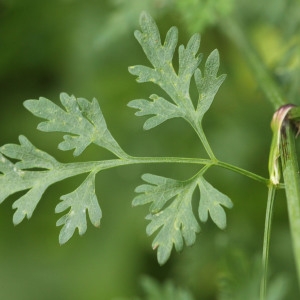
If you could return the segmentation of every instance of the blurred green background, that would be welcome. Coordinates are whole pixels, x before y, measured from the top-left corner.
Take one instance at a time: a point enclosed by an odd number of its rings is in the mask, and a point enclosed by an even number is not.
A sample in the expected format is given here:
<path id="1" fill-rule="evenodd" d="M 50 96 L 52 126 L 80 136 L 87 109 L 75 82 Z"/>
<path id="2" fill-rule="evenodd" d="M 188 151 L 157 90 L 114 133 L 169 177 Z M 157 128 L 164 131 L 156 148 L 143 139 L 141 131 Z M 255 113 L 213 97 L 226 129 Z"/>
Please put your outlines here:
<path id="1" fill-rule="evenodd" d="M 200 32 L 202 36 L 201 50 L 205 59 L 214 48 L 218 48 L 221 56 L 221 72 L 228 75 L 204 121 L 204 126 L 209 140 L 218 158 L 267 177 L 267 164 L 271 133 L 269 125 L 274 109 L 261 92 L 242 53 L 228 37 L 224 21 L 227 17 L 240 25 L 270 70 L 273 78 L 284 92 L 289 102 L 300 104 L 299 77 L 299 40 L 300 2 L 284 0 L 219 0 L 215 1 L 193 0 L 114 0 L 54 0 L 50 1 L 18 0 L 0 0 L 0 144 L 16 142 L 19 134 L 24 134 L 39 148 L 48 152 L 62 162 L 104 159 L 111 156 L 103 150 L 92 146 L 78 158 L 73 158 L 72 152 L 64 153 L 56 149 L 62 135 L 37 132 L 38 119 L 30 115 L 22 105 L 22 101 L 43 96 L 58 103 L 59 93 L 64 92 L 89 99 L 96 97 L 99 101 L 111 132 L 128 154 L 143 156 L 204 156 L 204 151 L 192 130 L 182 120 L 172 120 L 148 132 L 142 130 L 143 118 L 137 118 L 126 105 L 132 99 L 148 96 L 158 90 L 150 84 L 137 84 L 127 70 L 129 65 L 148 64 L 132 32 L 139 27 L 138 22 L 140 11 L 147 10 L 156 19 L 163 37 L 171 25 L 179 27 L 180 43 L 185 43 L 193 32 Z M 189 166 L 144 166 L 140 165 L 105 171 L 97 176 L 97 193 L 103 213 L 100 230 L 89 226 L 86 234 L 80 238 L 77 233 L 64 247 L 58 244 L 59 229 L 54 225 L 59 216 L 53 213 L 60 196 L 74 190 L 83 179 L 79 177 L 56 184 L 47 191 L 30 221 L 26 220 L 15 228 L 12 223 L 12 204 L 15 197 L 10 197 L 0 207 L 0 299 L 20 300 L 39 299 L 130 299 L 142 293 L 139 283 L 141 277 L 146 274 L 161 282 L 171 278 L 174 284 L 189 289 L 196 299 L 234 299 L 220 292 L 230 286 L 235 287 L 238 299 L 255 299 L 252 295 L 259 282 L 257 267 L 261 255 L 267 188 L 258 183 L 222 169 L 213 169 L 206 173 L 212 184 L 232 198 L 235 207 L 228 212 L 228 228 L 221 232 L 210 222 L 204 224 L 193 248 L 185 248 L 182 254 L 173 253 L 170 261 L 163 267 L 157 266 L 156 253 L 151 250 L 152 237 L 147 237 L 145 232 L 147 208 L 131 208 L 131 201 L 134 196 L 134 188 L 141 183 L 140 176 L 147 171 L 183 180 L 197 170 Z M 299 299 L 284 193 L 280 192 L 276 200 L 270 250 L 270 280 L 275 282 L 271 290 L 286 293 L 284 299 Z"/>

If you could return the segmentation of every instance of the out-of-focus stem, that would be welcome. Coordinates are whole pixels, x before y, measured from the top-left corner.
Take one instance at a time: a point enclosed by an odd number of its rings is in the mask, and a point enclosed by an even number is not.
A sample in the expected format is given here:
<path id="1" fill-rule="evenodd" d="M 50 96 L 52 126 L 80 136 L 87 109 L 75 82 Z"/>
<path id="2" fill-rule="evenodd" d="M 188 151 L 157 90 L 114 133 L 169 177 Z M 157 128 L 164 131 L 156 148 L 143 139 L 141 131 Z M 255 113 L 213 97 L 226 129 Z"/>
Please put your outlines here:
<path id="1" fill-rule="evenodd" d="M 248 38 L 247 37 L 247 33 L 243 32 L 240 26 L 236 22 L 231 19 L 226 19 L 221 25 L 220 27 L 223 31 L 233 42 L 240 50 L 246 59 L 256 81 L 266 96 L 268 100 L 273 106 L 275 110 L 286 103 L 282 94 L 280 90 L 270 74 L 267 70 L 264 64 L 257 53 L 253 48 Z"/>

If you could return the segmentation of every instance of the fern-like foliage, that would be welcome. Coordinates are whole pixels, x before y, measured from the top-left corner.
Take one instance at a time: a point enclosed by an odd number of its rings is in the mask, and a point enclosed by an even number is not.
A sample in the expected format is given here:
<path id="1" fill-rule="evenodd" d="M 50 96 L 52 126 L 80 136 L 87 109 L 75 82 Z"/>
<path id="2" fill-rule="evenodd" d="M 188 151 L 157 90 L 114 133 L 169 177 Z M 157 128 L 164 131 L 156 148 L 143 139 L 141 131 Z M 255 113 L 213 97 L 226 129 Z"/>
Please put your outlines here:
<path id="1" fill-rule="evenodd" d="M 93 225 L 97 227 L 100 226 L 100 220 L 102 216 L 102 212 L 98 203 L 97 198 L 95 194 L 95 173 L 92 172 L 78 188 L 74 191 L 68 194 L 61 197 L 62 202 L 57 205 L 54 212 L 58 213 L 62 212 L 69 208 L 70 208 L 69 212 L 63 216 L 57 221 L 56 225 L 58 226 L 63 225 L 59 236 L 59 240 L 61 244 L 62 244 L 68 241 L 74 233 L 74 232 L 77 227 L 80 235 L 85 234 L 87 227 L 86 216 L 86 212 L 88 211 L 90 219 Z"/>
<path id="2" fill-rule="evenodd" d="M 14 202 L 13 206 L 16 210 L 13 219 L 14 224 L 19 224 L 25 217 L 30 218 L 42 195 L 49 186 L 55 182 L 62 180 L 62 175 L 60 171 L 61 164 L 48 154 L 34 147 L 26 137 L 20 135 L 19 140 L 21 145 L 9 144 L 1 147 L 0 166 L 0 170 L 2 174 L 0 178 L 1 193 L 0 202 L 3 202 L 8 196 L 20 191 L 27 190 L 29 191 Z M 19 161 L 14 164 L 6 158 L 6 157 L 19 160 Z M 45 169 L 40 171 L 29 171 L 33 168 L 40 168 Z"/>
<path id="3" fill-rule="evenodd" d="M 135 30 L 135 36 L 141 45 L 153 68 L 145 66 L 133 66 L 129 68 L 130 73 L 138 76 L 137 82 L 152 82 L 158 85 L 169 95 L 172 102 L 156 95 L 151 95 L 150 100 L 142 99 L 133 100 L 127 105 L 140 110 L 135 114 L 139 116 L 148 115 L 154 115 L 144 123 L 144 129 L 150 129 L 169 119 L 177 117 L 182 117 L 194 126 L 199 126 L 205 113 L 210 107 L 215 95 L 227 75 L 217 76 L 219 65 L 219 54 L 217 50 L 214 50 L 207 59 L 203 74 L 198 67 L 202 59 L 202 54 L 198 54 L 200 43 L 200 34 L 194 34 L 189 41 L 186 47 L 180 45 L 178 50 L 179 58 L 179 69 L 177 74 L 174 68 L 172 62 L 178 39 L 178 31 L 176 27 L 172 27 L 166 34 L 165 42 L 162 44 L 159 31 L 153 19 L 146 13 L 142 13 L 140 21 L 142 32 Z M 194 107 L 190 95 L 190 85 L 193 75 L 196 83 L 199 95 L 196 109 Z"/>
<path id="4" fill-rule="evenodd" d="M 178 40 L 178 32 L 176 27 L 172 27 L 167 33 L 164 43 L 162 43 L 159 31 L 153 19 L 146 13 L 142 13 L 140 21 L 142 32 L 136 31 L 135 36 L 141 45 L 153 68 L 145 66 L 135 66 L 128 68 L 131 73 L 138 76 L 137 82 L 152 82 L 160 86 L 169 96 L 171 101 L 157 95 L 151 95 L 149 100 L 139 98 L 128 103 L 130 107 L 138 109 L 136 115 L 141 116 L 148 115 L 152 116 L 144 122 L 144 129 L 150 129 L 169 119 L 181 117 L 191 124 L 198 134 L 202 131 L 201 122 L 204 115 L 210 107 L 215 96 L 226 75 L 217 76 L 219 65 L 219 55 L 217 50 L 213 51 L 206 60 L 203 72 L 198 68 L 202 58 L 202 54 L 198 54 L 200 43 L 200 34 L 193 35 L 186 46 L 180 45 L 178 49 L 179 59 L 179 68 L 177 74 L 173 67 L 173 58 Z M 132 201 L 134 206 L 150 203 L 150 214 L 145 218 L 151 221 L 146 230 L 148 235 L 158 232 L 152 244 L 152 248 L 157 249 L 158 260 L 161 265 L 169 259 L 173 246 L 178 251 L 183 250 L 184 243 L 189 246 L 195 243 L 196 235 L 201 229 L 192 209 L 192 196 L 197 186 L 200 190 L 198 216 L 202 222 L 206 222 L 209 214 L 215 224 L 223 230 L 226 226 L 226 215 L 223 207 L 232 208 L 232 201 L 206 181 L 203 176 L 205 170 L 187 181 L 180 181 L 150 174 L 146 174 L 141 177 L 147 184 L 140 185 L 135 191 L 140 194 Z M 196 109 L 194 106 L 190 94 L 190 85 L 192 77 L 194 77 L 199 95 Z"/>
<path id="5" fill-rule="evenodd" d="M 135 189 L 138 194 L 133 201 L 133 206 L 151 203 L 150 208 L 150 213 L 146 218 L 150 221 L 146 231 L 149 236 L 159 230 L 152 244 L 153 249 L 158 249 L 157 257 L 160 264 L 163 264 L 168 260 L 174 244 L 176 251 L 182 251 L 184 243 L 188 246 L 194 245 L 196 238 L 196 233 L 200 232 L 200 227 L 194 215 L 192 208 L 192 197 L 197 185 L 200 190 L 200 195 L 198 211 L 199 217 L 202 222 L 206 222 L 209 214 L 219 228 L 224 229 L 226 225 L 226 215 L 222 206 L 230 208 L 233 206 L 231 200 L 208 183 L 204 178 L 200 172 L 196 177 L 186 181 L 180 181 L 150 174 L 145 174 L 142 178 L 147 184 L 140 185 Z"/>
<path id="6" fill-rule="evenodd" d="M 74 155 L 77 156 L 83 152 L 87 146 L 93 143 L 105 148 L 120 157 L 124 156 L 124 153 L 116 141 L 108 130 L 107 126 L 98 102 L 95 98 L 90 102 L 83 98 L 78 98 L 62 93 L 60 96 L 60 100 L 65 109 L 65 110 L 46 98 L 40 97 L 39 100 L 28 100 L 24 102 L 24 106 L 35 116 L 48 120 L 37 125 L 39 130 L 47 132 L 53 132 L 55 131 L 69 133 L 69 135 L 64 135 L 64 141 L 59 144 L 59 149 L 64 151 L 74 149 Z"/>
<path id="7" fill-rule="evenodd" d="M 156 234 L 152 245 L 157 251 L 158 260 L 161 265 L 167 261 L 174 246 L 177 251 L 181 251 L 185 243 L 188 247 L 195 243 L 196 235 L 200 230 L 199 222 L 206 222 L 209 216 L 219 228 L 224 229 L 226 225 L 226 215 L 223 207 L 232 208 L 232 202 L 228 197 L 220 192 L 204 179 L 204 174 L 216 161 L 205 138 L 201 123 L 204 115 L 210 107 L 215 96 L 226 75 L 218 76 L 219 56 L 217 49 L 213 51 L 206 60 L 203 73 L 199 68 L 202 57 L 198 52 L 200 44 L 200 35 L 194 34 L 186 46 L 181 45 L 178 49 L 179 57 L 179 68 L 177 74 L 173 67 L 173 58 L 178 40 L 178 32 L 176 27 L 170 28 L 162 45 L 158 27 L 148 13 L 142 13 L 140 21 L 142 31 L 136 31 L 135 35 L 153 67 L 137 66 L 128 68 L 131 73 L 138 76 L 138 82 L 152 82 L 158 85 L 169 95 L 169 100 L 154 94 L 149 99 L 136 99 L 127 104 L 139 111 L 135 114 L 149 116 L 144 125 L 144 129 L 150 129 L 172 118 L 180 117 L 186 120 L 196 132 L 212 160 L 202 160 L 186 158 L 142 158 L 130 156 L 123 151 L 109 130 L 97 100 L 90 101 L 63 93 L 59 96 L 62 107 L 43 97 L 36 100 L 26 100 L 23 105 L 33 114 L 44 120 L 38 124 L 38 129 L 45 132 L 60 132 L 64 134 L 63 141 L 57 146 L 62 151 L 73 150 L 73 155 L 78 156 L 92 143 L 104 148 L 115 155 L 115 159 L 92 162 L 61 163 L 45 152 L 37 148 L 24 136 L 19 136 L 19 144 L 8 144 L 0 147 L 0 203 L 17 192 L 25 192 L 12 204 L 15 211 L 12 222 L 19 224 L 25 217 L 30 218 L 45 191 L 50 185 L 76 175 L 87 173 L 86 179 L 73 191 L 60 197 L 61 202 L 56 205 L 55 213 L 64 213 L 57 222 L 57 226 L 62 226 L 58 241 L 62 244 L 69 240 L 77 229 L 80 235 L 86 232 L 88 216 L 93 226 L 99 226 L 102 214 L 95 191 L 95 177 L 98 172 L 112 167 L 149 162 L 186 162 L 205 165 L 192 177 L 184 181 L 148 174 L 141 176 L 145 183 L 136 188 L 137 195 L 133 201 L 133 206 L 150 204 L 150 211 L 146 218 L 150 221 L 146 230 L 148 235 Z M 198 100 L 195 108 L 190 96 L 190 83 L 194 76 L 198 92 Z M 198 199 L 198 215 L 194 214 L 192 207 L 193 194 L 196 189 L 200 189 L 200 199 Z"/>
<path id="8" fill-rule="evenodd" d="M 46 189 L 52 184 L 82 173 L 91 172 L 84 182 L 74 191 L 61 197 L 62 202 L 58 204 L 55 211 L 60 213 L 69 208 L 68 212 L 58 220 L 57 226 L 63 225 L 59 238 L 61 244 L 69 240 L 77 227 L 80 235 L 85 233 L 87 227 L 86 216 L 88 212 L 92 225 L 99 226 L 102 214 L 95 192 L 95 176 L 97 172 L 110 166 L 109 161 L 101 164 L 89 163 L 73 163 L 67 164 L 61 163 L 45 152 L 38 149 L 24 136 L 19 136 L 19 144 L 6 144 L 0 148 L 0 194 L 0 204 L 9 196 L 20 191 L 28 191 L 13 203 L 15 211 L 13 219 L 14 224 L 19 224 L 25 217 L 30 218 Z M 48 120 L 38 125 L 38 129 L 49 132 L 53 131 L 66 132 L 71 135 L 64 135 L 64 141 L 59 144 L 59 149 L 64 150 L 75 149 L 74 155 L 79 155 L 89 144 L 94 143 L 105 148 L 115 154 L 121 156 L 126 155 L 114 139 L 108 129 L 96 98 L 90 102 L 86 99 L 73 97 L 62 92 L 60 99 L 66 110 L 63 109 L 49 100 L 44 98 L 37 100 L 27 100 L 24 104 L 27 109 L 37 116 Z M 9 159 L 18 160 L 14 164 Z"/>

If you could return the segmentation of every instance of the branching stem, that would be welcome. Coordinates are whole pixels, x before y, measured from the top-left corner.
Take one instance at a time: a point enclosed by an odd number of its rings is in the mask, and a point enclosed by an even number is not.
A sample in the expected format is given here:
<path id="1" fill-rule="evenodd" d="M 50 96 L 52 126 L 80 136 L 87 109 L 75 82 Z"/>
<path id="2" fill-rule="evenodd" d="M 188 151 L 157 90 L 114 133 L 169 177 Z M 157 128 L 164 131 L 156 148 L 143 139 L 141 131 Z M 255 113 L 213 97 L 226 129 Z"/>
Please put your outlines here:
<path id="1" fill-rule="evenodd" d="M 171 157 L 137 157 L 129 156 L 125 159 L 113 159 L 109 160 L 88 162 L 76 163 L 70 163 L 63 165 L 64 173 L 68 169 L 73 176 L 80 174 L 89 172 L 94 171 L 98 172 L 103 170 L 121 166 L 139 164 L 152 164 L 171 163 L 184 164 L 205 165 L 209 167 L 213 166 L 217 166 L 240 174 L 257 181 L 267 185 L 269 184 L 269 179 L 265 178 L 261 176 L 238 167 L 215 159 L 214 160 L 208 159 L 193 158 Z"/>

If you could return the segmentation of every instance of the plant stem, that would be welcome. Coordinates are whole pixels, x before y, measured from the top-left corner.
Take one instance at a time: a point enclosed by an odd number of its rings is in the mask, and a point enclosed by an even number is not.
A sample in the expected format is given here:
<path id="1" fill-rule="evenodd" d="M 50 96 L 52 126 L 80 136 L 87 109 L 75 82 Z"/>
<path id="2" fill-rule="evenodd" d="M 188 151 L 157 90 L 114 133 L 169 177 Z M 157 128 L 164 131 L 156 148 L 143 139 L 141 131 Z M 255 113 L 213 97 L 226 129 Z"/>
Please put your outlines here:
<path id="1" fill-rule="evenodd" d="M 300 287 L 300 200 L 300 181 L 298 165 L 296 152 L 295 145 L 295 140 L 294 133 L 289 122 L 286 122 L 283 128 L 282 137 L 282 169 L 285 186 L 289 218 L 291 231 L 293 248 L 296 265 L 297 272 L 298 276 L 298 283 Z"/>
<path id="2" fill-rule="evenodd" d="M 210 158 L 215 161 L 217 160 L 210 146 L 209 142 L 208 142 L 205 134 L 201 126 L 197 126 L 197 130 L 196 131 L 206 151 Z"/>
<path id="3" fill-rule="evenodd" d="M 286 103 L 282 94 L 280 90 L 265 67 L 263 63 L 257 53 L 253 48 L 251 44 L 247 38 L 247 33 L 243 32 L 238 24 L 230 19 L 226 19 L 221 25 L 221 28 L 226 35 L 235 43 L 244 55 L 253 74 L 257 82 L 268 99 L 275 109 L 277 109 Z"/>
<path id="4" fill-rule="evenodd" d="M 266 299 L 267 283 L 268 267 L 269 249 L 270 242 L 271 228 L 272 222 L 273 206 L 275 197 L 276 187 L 272 184 L 270 184 L 268 191 L 268 196 L 266 212 L 265 224 L 264 231 L 263 247 L 262 262 L 262 275 L 260 289 L 260 300 L 264 300 Z"/>
<path id="5" fill-rule="evenodd" d="M 156 163 L 175 163 L 196 164 L 212 166 L 218 166 L 235 172 L 255 180 L 260 182 L 266 185 L 269 185 L 269 179 L 268 179 L 256 174 L 235 166 L 218 160 L 215 157 L 213 160 L 209 159 L 190 158 L 164 157 L 131 157 L 124 165 L 136 164 L 145 163 L 143 164 Z"/>
<path id="6" fill-rule="evenodd" d="M 238 167 L 221 161 L 208 159 L 191 158 L 173 157 L 138 157 L 128 156 L 128 158 L 120 159 L 115 159 L 99 161 L 85 162 L 70 163 L 66 164 L 62 164 L 61 168 L 66 177 L 70 177 L 89 172 L 93 171 L 98 172 L 103 170 L 121 166 L 139 164 L 171 163 L 184 164 L 205 165 L 209 167 L 212 166 L 218 166 L 228 170 L 230 170 L 245 176 L 269 186 L 269 179 L 265 178 L 261 176 Z"/>
<path id="7" fill-rule="evenodd" d="M 248 171 L 238 167 L 221 161 L 217 161 L 216 164 L 216 165 L 221 167 L 235 172 L 250 178 L 254 180 L 258 181 L 266 185 L 267 187 L 269 184 L 269 179 L 263 177 L 254 173 Z M 280 184 L 279 187 L 282 187 Z"/>
<path id="8" fill-rule="evenodd" d="M 218 161 L 217 160 L 212 150 L 208 141 L 201 125 L 202 124 L 198 122 L 198 120 L 191 118 L 192 119 L 187 119 L 187 120 L 190 124 L 197 134 L 208 155 L 211 160 L 216 161 Z M 189 121 L 192 120 L 194 121 Z"/>

